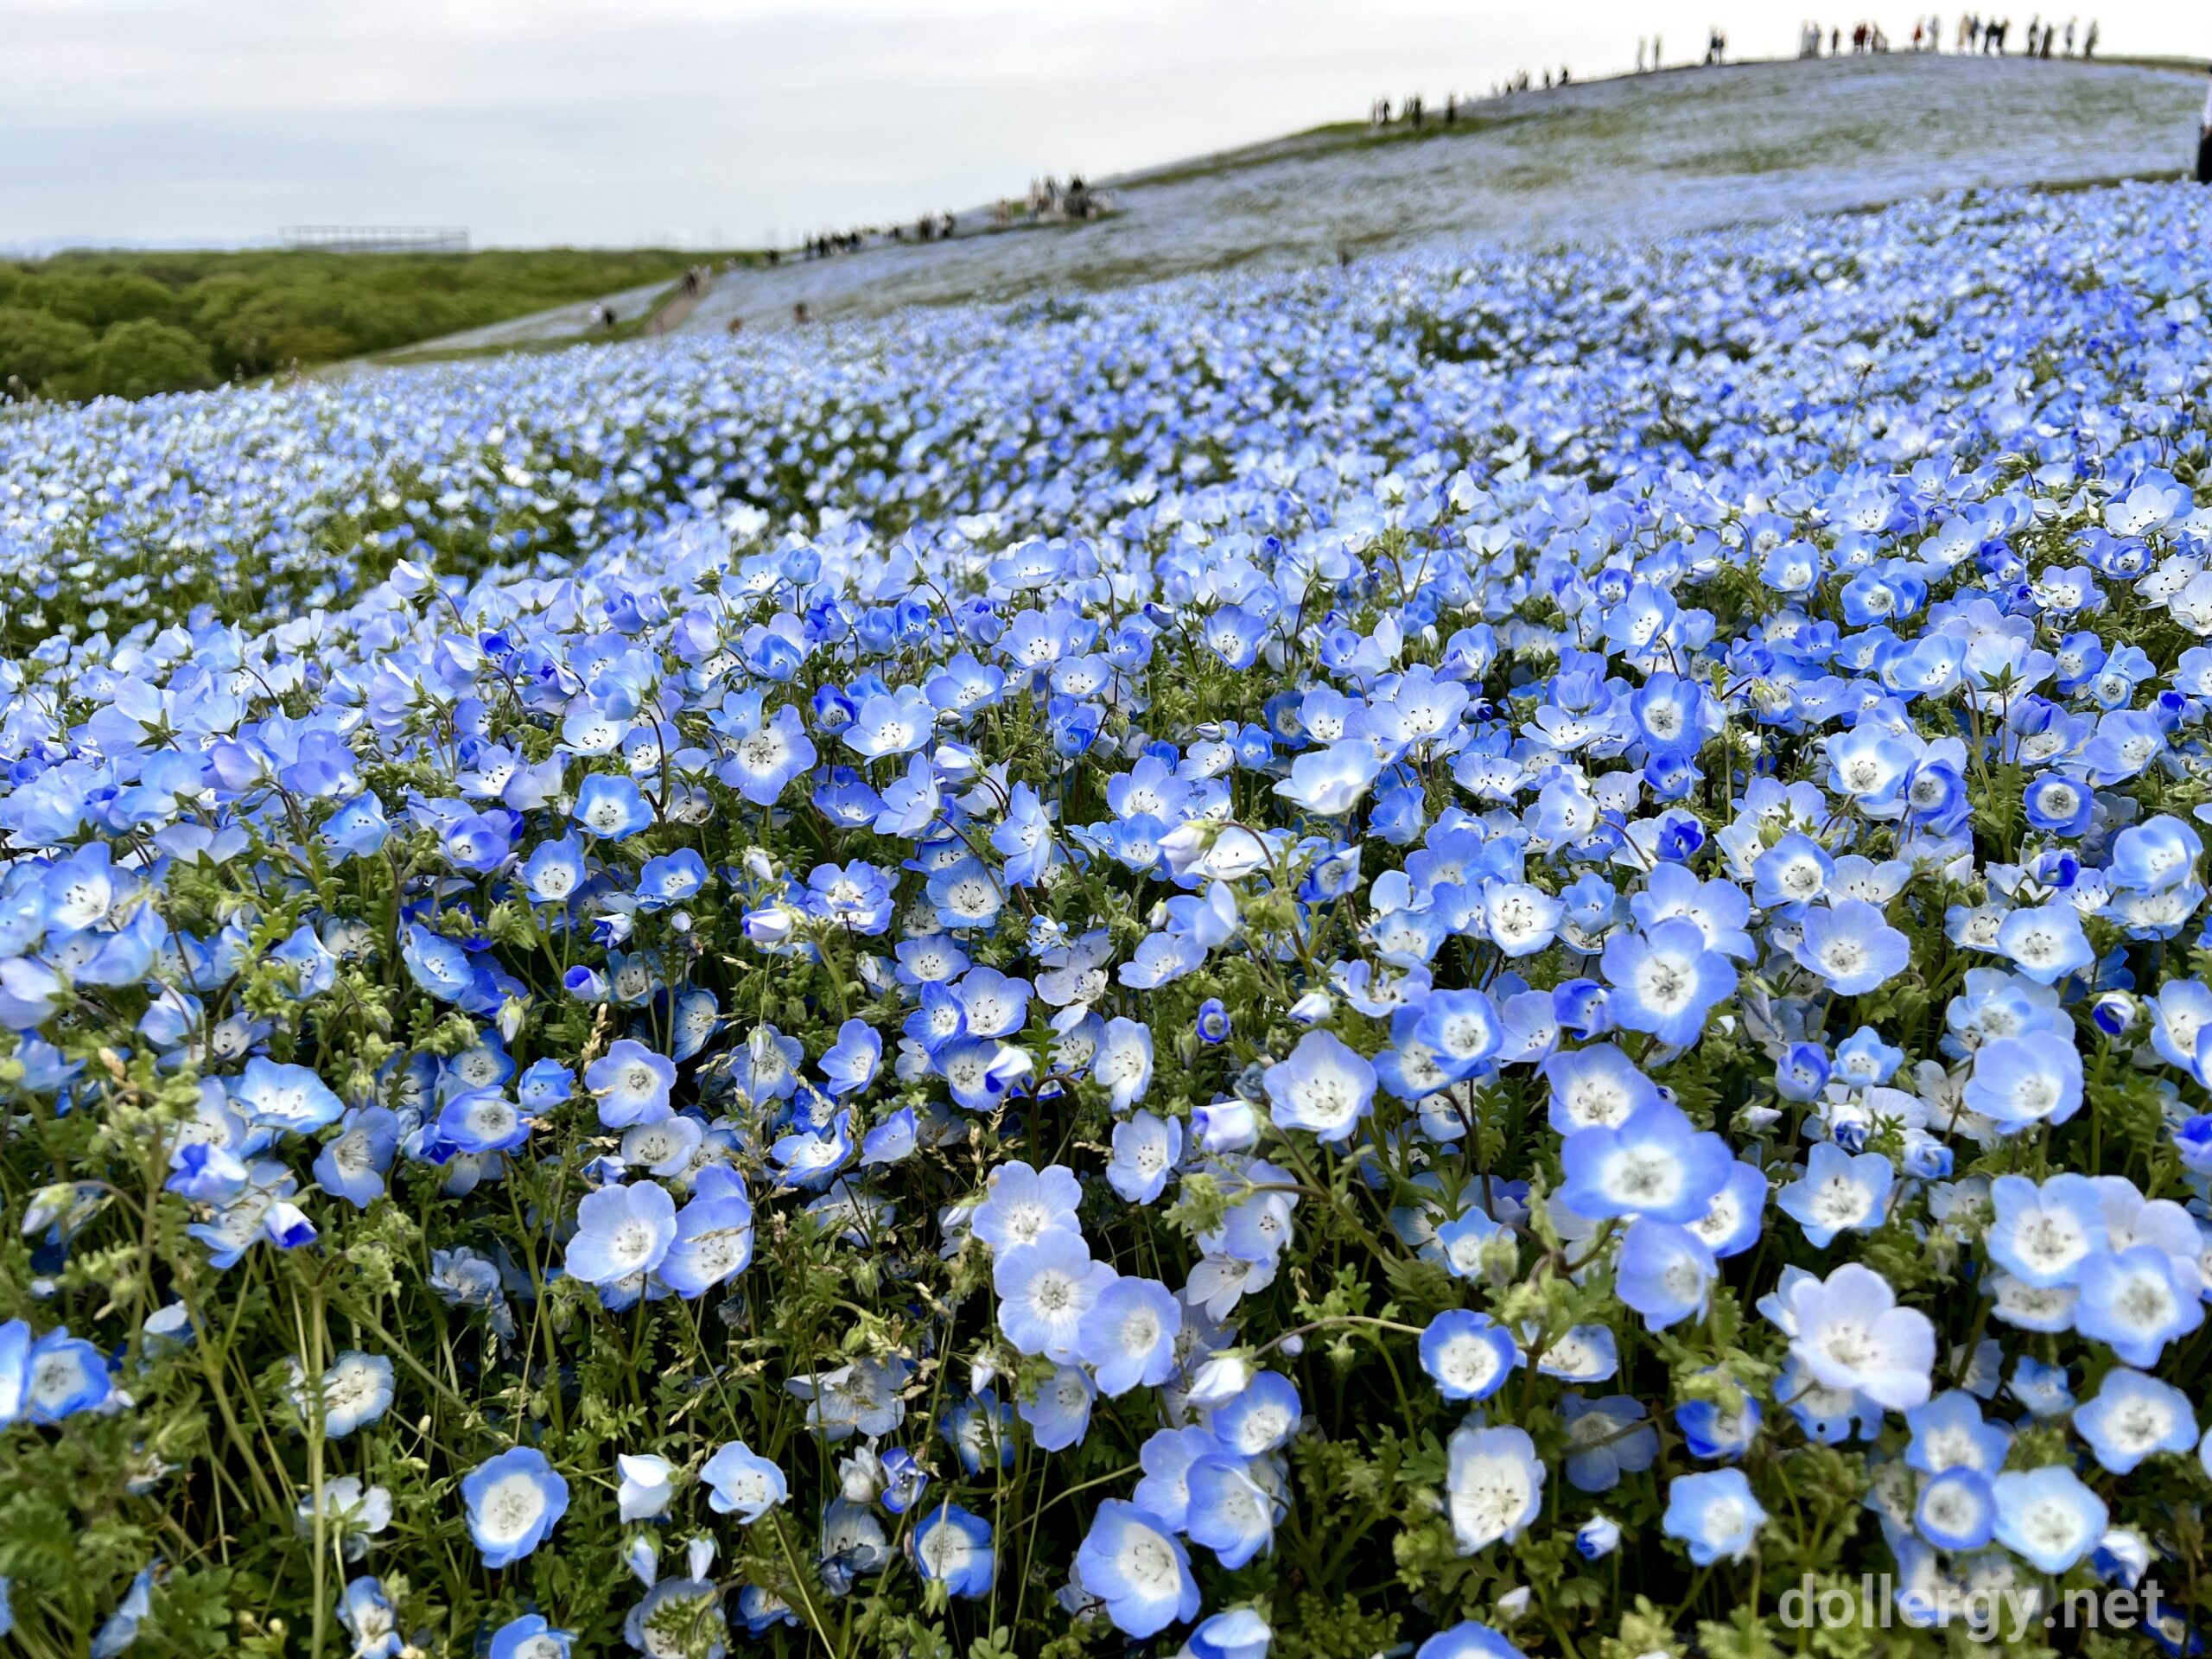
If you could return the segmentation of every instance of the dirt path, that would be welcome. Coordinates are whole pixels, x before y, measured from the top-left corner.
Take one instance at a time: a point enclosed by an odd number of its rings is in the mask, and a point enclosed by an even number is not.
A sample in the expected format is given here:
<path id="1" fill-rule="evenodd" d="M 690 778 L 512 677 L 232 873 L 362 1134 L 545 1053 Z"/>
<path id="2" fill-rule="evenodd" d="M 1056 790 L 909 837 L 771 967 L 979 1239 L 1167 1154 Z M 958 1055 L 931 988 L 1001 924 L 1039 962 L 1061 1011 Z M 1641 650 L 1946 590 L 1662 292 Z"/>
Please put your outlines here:
<path id="1" fill-rule="evenodd" d="M 642 332 L 651 334 L 664 334 L 676 330 L 714 289 L 717 273 L 707 266 L 701 285 L 695 290 L 686 289 L 682 278 L 674 285 L 667 300 L 653 312 Z"/>

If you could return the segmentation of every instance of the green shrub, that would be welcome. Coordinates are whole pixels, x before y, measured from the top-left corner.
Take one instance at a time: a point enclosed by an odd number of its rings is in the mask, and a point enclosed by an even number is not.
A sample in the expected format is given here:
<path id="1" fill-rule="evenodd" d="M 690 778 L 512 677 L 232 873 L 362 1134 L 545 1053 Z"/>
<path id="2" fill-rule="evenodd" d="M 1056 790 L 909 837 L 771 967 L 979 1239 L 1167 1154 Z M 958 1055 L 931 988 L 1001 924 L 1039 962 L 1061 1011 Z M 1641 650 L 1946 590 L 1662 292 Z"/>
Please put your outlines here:
<path id="1" fill-rule="evenodd" d="M 0 306 L 0 391 L 13 397 L 50 394 L 52 389 L 72 379 L 93 348 L 94 336 L 84 325 L 42 311 L 16 305 Z"/>
<path id="2" fill-rule="evenodd" d="M 89 396 L 111 395 L 133 398 L 168 391 L 203 389 L 216 385 L 218 378 L 205 345 L 181 328 L 146 319 L 114 323 L 92 347 L 79 374 L 79 391 Z"/>

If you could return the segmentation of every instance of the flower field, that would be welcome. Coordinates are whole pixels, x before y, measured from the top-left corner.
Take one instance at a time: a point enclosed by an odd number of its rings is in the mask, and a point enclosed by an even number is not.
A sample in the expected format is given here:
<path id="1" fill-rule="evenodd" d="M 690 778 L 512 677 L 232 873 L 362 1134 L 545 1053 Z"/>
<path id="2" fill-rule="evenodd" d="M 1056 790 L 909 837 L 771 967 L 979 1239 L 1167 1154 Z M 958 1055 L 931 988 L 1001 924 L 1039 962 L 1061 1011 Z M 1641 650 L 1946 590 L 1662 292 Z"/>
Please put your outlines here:
<path id="1" fill-rule="evenodd" d="M 1634 247 L 1211 277 L 1066 302 L 938 313 L 740 343 L 679 340 L 0 417 L 0 1624 L 27 1655 L 912 1656 L 1475 1656 L 1942 1653 L 1992 1631 L 2022 1652 L 2196 1652 L 2211 1608 L 2199 1424 L 2212 1276 L 2212 1001 L 2202 943 L 2212 639 L 2204 193 L 2145 185 L 1940 200 Z M 1802 1628 L 1847 1591 L 1851 1628 Z"/>

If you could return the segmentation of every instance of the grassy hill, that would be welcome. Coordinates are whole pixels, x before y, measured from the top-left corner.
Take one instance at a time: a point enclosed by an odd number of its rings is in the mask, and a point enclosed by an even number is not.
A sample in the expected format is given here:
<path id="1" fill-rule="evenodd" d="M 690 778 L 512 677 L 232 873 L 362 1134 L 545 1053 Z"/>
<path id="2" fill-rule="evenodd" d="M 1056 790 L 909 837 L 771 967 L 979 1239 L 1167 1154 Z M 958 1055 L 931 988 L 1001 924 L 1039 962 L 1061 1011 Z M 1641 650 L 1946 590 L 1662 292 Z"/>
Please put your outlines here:
<path id="1" fill-rule="evenodd" d="M 741 270 L 722 279 L 684 326 L 703 333 L 741 315 L 748 329 L 787 327 L 799 302 L 814 319 L 882 315 L 912 305 L 1020 300 L 1233 267 L 1300 267 L 1422 247 L 1613 243 L 1855 208 L 1960 188 L 2079 184 L 2121 177 L 2177 175 L 2193 165 L 2204 71 L 2183 60 L 2118 62 L 1894 54 L 1680 67 L 1475 102 L 1449 127 L 1433 114 L 1421 130 L 1337 124 L 1107 179 L 1120 210 L 1103 221 L 880 249 L 832 260 Z"/>

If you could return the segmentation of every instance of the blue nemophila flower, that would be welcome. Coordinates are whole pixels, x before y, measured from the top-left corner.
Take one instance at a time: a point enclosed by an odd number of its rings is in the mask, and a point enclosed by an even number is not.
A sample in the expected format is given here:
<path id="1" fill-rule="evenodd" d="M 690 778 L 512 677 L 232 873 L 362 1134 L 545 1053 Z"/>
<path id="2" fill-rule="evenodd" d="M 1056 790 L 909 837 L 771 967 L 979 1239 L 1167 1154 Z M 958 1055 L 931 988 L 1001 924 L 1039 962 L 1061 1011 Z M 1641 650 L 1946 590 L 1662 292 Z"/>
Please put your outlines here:
<path id="1" fill-rule="evenodd" d="M 1599 1492 L 1613 1490 L 1623 1474 L 1648 1470 L 1659 1454 L 1657 1429 L 1645 1422 L 1646 1408 L 1630 1397 L 1618 1395 L 1591 1401 L 1572 1390 L 1562 1396 L 1561 1408 L 1567 1434 L 1567 1478 L 1580 1491 Z"/>
<path id="2" fill-rule="evenodd" d="M 832 1097 L 841 1097 L 864 1090 L 874 1078 L 882 1054 L 882 1039 L 868 1022 L 850 1018 L 839 1027 L 837 1042 L 818 1062 Z"/>
<path id="3" fill-rule="evenodd" d="M 1994 1478 L 1996 1516 L 1993 1531 L 1998 1541 L 2044 1573 L 2063 1573 L 2093 1549 L 2109 1525 L 2109 1512 L 2104 1503 L 2069 1470 L 2061 1466 L 2048 1466 L 2030 1471 L 2007 1471 Z"/>
<path id="4" fill-rule="evenodd" d="M 2128 1364 L 2139 1367 L 2156 1365 L 2167 1344 L 2196 1331 L 2202 1323 L 2202 1286 L 2193 1259 L 2177 1258 L 2147 1243 L 2122 1249 L 2093 1253 L 2082 1262 L 2076 1278 L 2080 1297 L 2074 1308 L 2074 1325 L 2082 1335 L 2105 1343 Z"/>
<path id="5" fill-rule="evenodd" d="M 575 1633 L 551 1626 L 546 1618 L 535 1613 L 523 1615 L 507 1622 L 491 1635 L 486 1659 L 571 1659 Z"/>
<path id="6" fill-rule="evenodd" d="M 1992 1183 L 1990 1196 L 1995 1216 L 1986 1234 L 1987 1249 L 1997 1263 L 2028 1285 L 2045 1288 L 2075 1283 L 2083 1261 L 2107 1247 L 2107 1236 L 2101 1195 L 2088 1177 L 2061 1172 L 2037 1184 L 2024 1176 L 2003 1175 Z"/>
<path id="7" fill-rule="evenodd" d="M 531 1132 L 531 1120 L 500 1092 L 486 1089 L 458 1095 L 442 1108 L 437 1122 L 438 1133 L 446 1144 L 464 1153 L 479 1154 L 512 1150 L 524 1145 Z"/>
<path id="8" fill-rule="evenodd" d="M 1993 1534 L 1997 1517 L 1995 1491 L 1990 1477 L 1978 1470 L 1962 1465 L 1949 1468 L 1923 1479 L 1913 1516 L 1915 1528 L 1936 1548 L 1948 1552 L 1971 1551 L 1986 1546 Z"/>
<path id="9" fill-rule="evenodd" d="M 918 1120 L 913 1107 L 907 1106 L 899 1108 L 882 1122 L 870 1128 L 862 1137 L 860 1166 L 864 1168 L 898 1162 L 912 1155 L 918 1143 Z"/>
<path id="10" fill-rule="evenodd" d="M 1274 785 L 1274 792 L 1305 810 L 1324 817 L 1339 817 L 1352 810 L 1379 777 L 1382 766 L 1372 744 L 1363 738 L 1348 738 L 1300 755 L 1293 761 L 1289 776 Z"/>
<path id="11" fill-rule="evenodd" d="M 718 779 L 753 804 L 765 806 L 775 802 L 791 781 L 814 766 L 817 755 L 796 706 L 785 703 L 764 718 L 760 692 L 733 692 L 726 696 L 713 724 L 728 746 L 725 758 L 716 770 Z"/>
<path id="12" fill-rule="evenodd" d="M 1880 907 L 1859 899 L 1844 898 L 1832 906 L 1814 907 L 1804 914 L 1795 953 L 1797 962 L 1839 995 L 1859 995 L 1878 987 L 1907 968 L 1911 952 L 1908 936 L 1888 924 Z"/>
<path id="13" fill-rule="evenodd" d="M 1359 1121 L 1371 1111 L 1376 1078 L 1374 1066 L 1328 1031 L 1311 1031 L 1303 1035 L 1289 1058 L 1266 1068 L 1264 1084 L 1274 1122 L 1281 1129 L 1308 1129 L 1326 1144 L 1347 1141 Z"/>
<path id="14" fill-rule="evenodd" d="M 1217 1044 L 1227 1039 L 1232 1031 L 1230 1014 L 1218 999 L 1208 998 L 1200 1007 L 1195 1023 L 1195 1030 L 1202 1040 L 1211 1044 Z"/>
<path id="15" fill-rule="evenodd" d="M 1527 1433 L 1514 1426 L 1481 1427 L 1469 1422 L 1455 1431 L 1449 1440 L 1446 1507 L 1462 1554 L 1474 1554 L 1499 1541 L 1514 1541 L 1538 1512 L 1547 1470 Z"/>
<path id="16" fill-rule="evenodd" d="M 1619 1128 L 1635 1111 L 1662 1101 L 1657 1088 L 1617 1046 L 1606 1042 L 1556 1052 L 1541 1060 L 1539 1069 L 1550 1088 L 1549 1123 L 1554 1129 L 1565 1135 L 1589 1127 Z"/>
<path id="17" fill-rule="evenodd" d="M 632 1039 L 625 1038 L 615 1040 L 585 1071 L 585 1084 L 597 1100 L 600 1122 L 609 1128 L 659 1122 L 671 1114 L 670 1094 L 677 1073 L 674 1063 Z"/>
<path id="18" fill-rule="evenodd" d="M 927 1580 L 943 1583 L 950 1595 L 973 1599 L 989 1594 L 995 1563 L 989 1523 L 947 1501 L 923 1511 L 909 1537 L 908 1550 L 918 1573 Z"/>
<path id="19" fill-rule="evenodd" d="M 1675 1423 L 1691 1455 L 1703 1459 L 1732 1461 L 1741 1457 L 1756 1440 L 1763 1419 L 1762 1410 L 1748 1391 L 1738 1389 L 1731 1403 L 1721 1403 L 1697 1398 L 1682 1402 L 1675 1410 Z"/>
<path id="20" fill-rule="evenodd" d="M 710 1659 L 717 1659 L 727 1651 L 728 1621 L 721 1606 L 722 1591 L 711 1582 L 690 1577 L 660 1579 L 626 1615 L 623 1625 L 625 1639 L 634 1650 L 647 1654 L 665 1639 L 659 1632 L 676 1630 Z M 795 1622 L 795 1614 L 783 1602 L 749 1585 L 740 1594 L 740 1611 L 747 1616 L 748 1629 L 757 1637 L 779 1623 Z"/>
<path id="21" fill-rule="evenodd" d="M 1134 1503 L 1111 1497 L 1101 1503 L 1076 1560 L 1084 1591 L 1103 1603 L 1109 1620 L 1123 1634 L 1141 1639 L 1195 1617 L 1203 1604 L 1183 1546 L 1164 1522 Z"/>
<path id="22" fill-rule="evenodd" d="M 114 1385 L 106 1359 L 92 1343 L 73 1337 L 66 1326 L 55 1328 L 30 1343 L 29 1325 L 18 1319 L 0 1326 L 0 1375 L 12 1374 L 10 1382 L 0 1387 L 1 1421 L 24 1414 L 35 1424 L 54 1425 L 81 1412 L 97 1409 L 108 1401 Z"/>
<path id="23" fill-rule="evenodd" d="M 1732 1159 L 1719 1135 L 1694 1130 L 1680 1109 L 1662 1102 L 1637 1109 L 1617 1128 L 1595 1126 L 1568 1135 L 1563 1144 L 1560 1198 L 1575 1214 L 1593 1219 L 1633 1216 L 1679 1224 L 1699 1220 L 1726 1181 Z"/>
<path id="24" fill-rule="evenodd" d="M 500 1569 L 531 1554 L 545 1539 L 567 1510 L 569 1492 L 567 1483 L 536 1448 L 518 1446 L 480 1464 L 461 1482 L 469 1530 L 488 1568 Z"/>
<path id="25" fill-rule="evenodd" d="M 1095 1401 L 1101 1390 L 1081 1365 L 1066 1364 L 1059 1366 L 1031 1393 L 1016 1401 L 1018 1415 L 1030 1426 L 1032 1435 L 1040 1451 L 1058 1452 L 1080 1443 L 1087 1433 Z"/>
<path id="26" fill-rule="evenodd" d="M 1586 1560 L 1596 1560 L 1609 1555 L 1618 1548 L 1622 1535 L 1618 1524 L 1607 1516 L 1598 1514 L 1584 1522 L 1575 1534 L 1576 1550 Z"/>
<path id="27" fill-rule="evenodd" d="M 1520 1356 L 1510 1334 L 1484 1314 L 1464 1309 L 1449 1309 L 1435 1316 L 1420 1338 L 1419 1351 L 1421 1366 L 1435 1382 L 1440 1394 L 1447 1400 L 1483 1400 L 1493 1394 L 1507 1378 Z"/>
<path id="28" fill-rule="evenodd" d="M 1809 1244 L 1825 1249 L 1839 1232 L 1846 1230 L 1872 1231 L 1885 1220 L 1896 1173 L 1887 1156 L 1872 1152 L 1853 1156 L 1831 1142 L 1820 1142 L 1810 1149 L 1804 1175 L 1782 1188 L 1776 1199 L 1779 1207 L 1799 1223 Z"/>
<path id="29" fill-rule="evenodd" d="M 1092 1368 L 1100 1393 L 1115 1398 L 1138 1386 L 1156 1386 L 1169 1380 L 1177 1369 L 1176 1340 L 1182 1329 L 1182 1306 L 1163 1285 L 1149 1279 L 1123 1275 L 1099 1291 L 1079 1321 L 1077 1340 L 1081 1358 Z"/>
<path id="30" fill-rule="evenodd" d="M 607 1186 L 585 1197 L 577 1206 L 577 1230 L 568 1243 L 564 1264 L 569 1274 L 604 1291 L 622 1286 L 626 1281 L 639 1281 L 660 1266 L 676 1236 L 676 1207 L 666 1189 L 651 1181 Z"/>
<path id="31" fill-rule="evenodd" d="M 326 1438 L 339 1439 L 382 1418 L 393 1398 L 393 1366 L 391 1358 L 349 1350 L 340 1352 L 320 1380 L 319 1389 L 321 1429 Z M 296 1389 L 295 1398 L 306 1414 L 305 1391 Z"/>
<path id="32" fill-rule="evenodd" d="M 998 1252 L 1016 1245 L 1036 1243 L 1048 1232 L 1061 1231 L 1081 1235 L 1077 1214 L 1082 1191 L 1071 1171 L 1056 1163 L 1039 1172 L 1025 1162 L 1014 1161 L 994 1167 L 988 1178 L 988 1194 L 970 1217 L 969 1230 Z"/>
<path id="33" fill-rule="evenodd" d="M 410 925 L 401 954 L 414 982 L 423 990 L 441 1001 L 459 1002 L 470 996 L 476 986 L 475 969 L 468 953 L 461 944 L 430 932 L 419 924 Z"/>
<path id="34" fill-rule="evenodd" d="M 2106 1374 L 2096 1395 L 2074 1410 L 2073 1426 L 2091 1446 L 2101 1465 L 2118 1475 L 2130 1475 L 2145 1458 L 2157 1452 L 2187 1453 L 2198 1441 L 2195 1408 L 2183 1390 L 2124 1366 Z"/>
<path id="35" fill-rule="evenodd" d="M 2006 914 L 1996 932 L 1996 949 L 2013 961 L 2019 971 L 2039 984 L 2049 985 L 2093 963 L 2095 952 L 2083 930 L 2078 912 L 2070 903 L 2059 902 L 2036 907 L 2016 909 Z"/>
<path id="36" fill-rule="evenodd" d="M 243 1077 L 232 1085 L 232 1096 L 250 1124 L 289 1134 L 311 1133 L 337 1122 L 346 1109 L 337 1095 L 309 1068 L 296 1065 L 280 1065 L 256 1056 L 248 1061 Z"/>
<path id="37" fill-rule="evenodd" d="M 1520 1649 L 1492 1626 L 1468 1619 L 1428 1637 L 1415 1651 L 1414 1659 L 1520 1659 Z"/>
<path id="38" fill-rule="evenodd" d="M 1766 1512 L 1757 1501 L 1742 1471 L 1732 1468 L 1680 1476 L 1669 1482 L 1668 1506 L 1662 1521 L 1662 1533 L 1684 1543 L 1694 1563 L 1707 1567 L 1719 1560 L 1740 1560 L 1751 1550 L 1758 1533 L 1767 1519 Z"/>
<path id="39" fill-rule="evenodd" d="M 637 834 L 652 823 L 654 812 L 632 777 L 594 772 L 586 777 L 578 791 L 570 816 L 588 834 L 602 840 L 620 841 Z"/>
<path id="40" fill-rule="evenodd" d="M 1711 1286 L 1719 1271 L 1713 1252 L 1691 1230 L 1641 1216 L 1631 1223 L 1621 1243 L 1616 1268 L 1616 1291 L 1624 1305 L 1643 1315 L 1648 1330 L 1663 1330 L 1686 1319 L 1703 1316 Z"/>
<path id="41" fill-rule="evenodd" d="M 1234 1397 L 1214 1408 L 1209 1426 L 1225 1449 L 1236 1456 L 1252 1458 L 1276 1450 L 1287 1442 L 1300 1421 L 1303 1407 L 1294 1383 L 1278 1372 L 1262 1370 L 1254 1374 Z"/>
<path id="42" fill-rule="evenodd" d="M 2009 1133 L 2040 1122 L 2063 1123 L 2079 1109 L 2083 1097 L 2084 1075 L 2081 1059 L 2069 1030 L 2067 1035 L 2041 1031 L 1997 1039 L 1976 1049 L 1972 1073 L 1964 1090 L 1965 1104 Z"/>
<path id="43" fill-rule="evenodd" d="M 340 1134 L 323 1144 L 312 1166 L 317 1184 L 326 1192 L 365 1209 L 385 1191 L 385 1177 L 396 1155 L 401 1136 L 399 1117 L 382 1106 L 349 1109 L 341 1118 Z"/>
<path id="44" fill-rule="evenodd" d="M 672 853 L 647 860 L 639 874 L 636 891 L 639 909 L 649 912 L 663 909 L 688 901 L 703 888 L 709 879 L 706 865 L 696 850 L 682 847 Z"/>
<path id="45" fill-rule="evenodd" d="M 710 1165 L 698 1172 L 692 1186 L 692 1198 L 674 1215 L 673 1236 L 658 1268 L 659 1278 L 681 1298 L 695 1298 L 743 1273 L 752 1262 L 753 1248 L 753 1211 L 741 1175 L 724 1165 Z"/>
<path id="46" fill-rule="evenodd" d="M 1192 1659 L 1267 1659 L 1274 1632 L 1254 1607 L 1239 1607 L 1211 1616 L 1195 1628 L 1185 1645 Z"/>
<path id="47" fill-rule="evenodd" d="M 379 1580 L 369 1575 L 350 1580 L 340 1594 L 338 1611 L 340 1622 L 353 1638 L 353 1653 L 359 1659 L 387 1659 L 401 1651 L 402 1639 L 397 1627 L 397 1613 Z"/>
<path id="48" fill-rule="evenodd" d="M 1007 1246 L 996 1254 L 992 1279 L 999 1300 L 997 1325 L 1018 1351 L 1065 1363 L 1077 1357 L 1084 1317 L 1116 1275 L 1110 1265 L 1094 1262 L 1079 1233 L 1046 1230 L 1031 1243 Z"/>
<path id="49" fill-rule="evenodd" d="M 1986 1423 L 1976 1397 L 1961 1389 L 1953 1389 L 1905 1413 L 1911 1435 L 1904 1458 L 1908 1467 L 1931 1474 L 1953 1467 L 1967 1467 L 1992 1475 L 2003 1466 L 2008 1454 L 2011 1436 L 2003 1426 Z"/>
<path id="50" fill-rule="evenodd" d="M 1112 1136 L 1113 1156 L 1105 1168 L 1108 1183 L 1126 1203 L 1141 1205 L 1150 1205 L 1162 1194 L 1171 1171 L 1182 1157 L 1183 1126 L 1180 1118 L 1162 1119 L 1147 1111 L 1137 1111 L 1131 1118 L 1116 1123 Z"/>
<path id="51" fill-rule="evenodd" d="M 1233 1570 L 1272 1548 L 1276 1521 L 1276 1497 L 1255 1478 L 1253 1463 L 1245 1458 L 1213 1452 L 1195 1460 L 1186 1472 L 1185 1529 L 1192 1541 L 1213 1551 L 1223 1567 Z"/>
<path id="52" fill-rule="evenodd" d="M 730 1442 L 720 1447 L 700 1469 L 700 1479 L 709 1490 L 709 1507 L 718 1514 L 734 1515 L 743 1524 L 751 1526 L 786 1499 L 789 1491 L 784 1475 L 777 1465 L 753 1452 L 743 1442 Z"/>
<path id="53" fill-rule="evenodd" d="M 1935 1327 L 1919 1311 L 1897 1306 L 1894 1290 L 1880 1274 L 1857 1263 L 1845 1263 L 1822 1281 L 1808 1275 L 1794 1282 L 1784 1303 L 1792 1329 L 1790 1352 L 1824 1388 L 1859 1393 L 1888 1409 L 1906 1410 L 1929 1399 L 1935 1355 Z"/>
<path id="54" fill-rule="evenodd" d="M 619 1479 L 618 1508 L 619 1516 L 625 1522 L 662 1518 L 673 1499 L 675 1467 L 667 1459 L 655 1454 L 623 1454 L 616 1458 Z"/>

